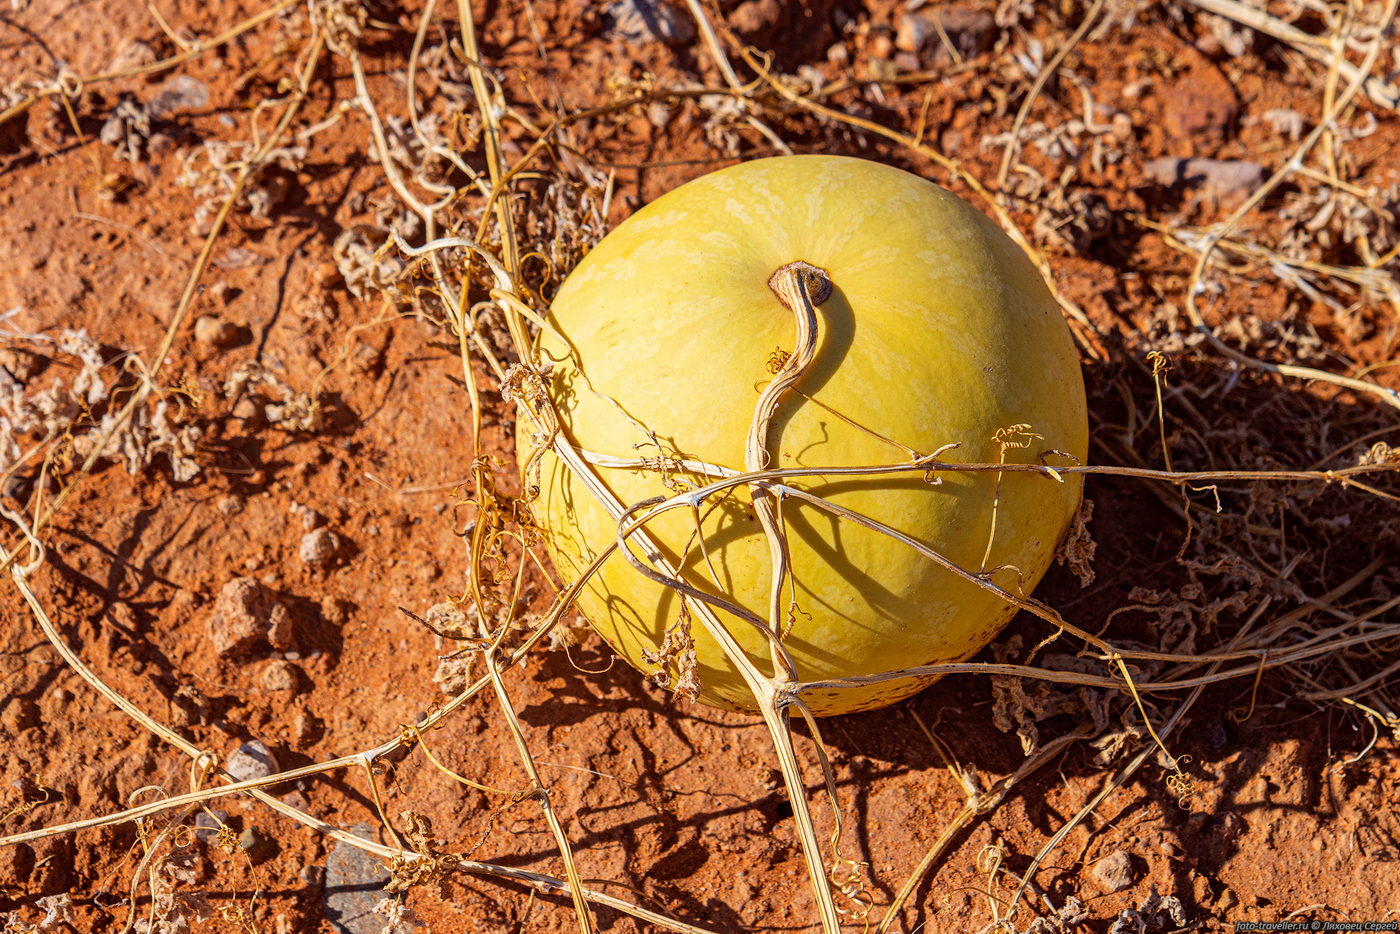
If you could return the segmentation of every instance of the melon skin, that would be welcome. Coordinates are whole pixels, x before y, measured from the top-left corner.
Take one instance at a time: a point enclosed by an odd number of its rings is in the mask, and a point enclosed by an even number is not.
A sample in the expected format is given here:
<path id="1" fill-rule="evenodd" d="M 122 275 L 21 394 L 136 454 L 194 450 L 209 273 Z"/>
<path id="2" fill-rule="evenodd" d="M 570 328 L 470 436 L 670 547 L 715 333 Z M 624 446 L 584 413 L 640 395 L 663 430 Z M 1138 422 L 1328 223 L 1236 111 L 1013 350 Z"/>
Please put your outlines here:
<path id="1" fill-rule="evenodd" d="M 1066 464 L 1086 457 L 1088 428 L 1083 380 L 1071 336 L 1054 300 L 1029 259 L 986 216 L 931 182 L 890 166 L 847 157 L 793 156 L 753 161 L 701 176 L 642 208 L 599 243 L 562 284 L 536 348 L 554 366 L 548 389 L 567 439 L 583 450 L 625 458 L 684 457 L 743 470 L 745 437 L 775 353 L 794 349 L 795 318 L 767 285 L 775 270 L 799 259 L 828 271 L 834 290 L 818 310 L 819 350 L 796 388 L 783 399 L 769 436 L 772 466 L 814 468 L 907 462 L 909 455 L 877 434 L 925 454 L 956 441 L 945 462 L 997 463 L 1003 454 L 994 437 L 1000 429 L 1026 424 L 1041 438 L 1005 453 L 1006 462 Z M 790 544 L 795 605 L 784 641 L 804 682 L 833 679 L 966 659 L 993 638 L 1015 612 L 1012 605 L 889 538 L 787 498 L 781 506 Z M 1046 571 L 1079 503 L 1080 479 L 1017 474 L 972 474 L 941 473 L 935 485 L 919 474 L 799 479 L 793 484 L 907 533 L 972 573 L 994 570 L 998 585 L 1028 594 Z M 699 531 L 688 509 L 666 513 L 647 528 L 690 583 L 766 617 L 771 569 L 768 547 L 744 489 L 710 501 Z M 681 615 L 681 600 L 613 555 L 579 595 L 578 608 L 617 654 L 648 675 L 661 669 L 674 687 L 678 661 L 649 662 Z M 616 523 L 550 450 L 540 452 L 526 481 L 540 491 L 531 507 L 557 571 L 574 580 L 616 536 Z M 755 710 L 748 687 L 698 620 L 689 620 L 702 702 L 730 709 Z M 872 709 L 910 696 L 935 678 L 909 677 L 866 686 L 805 692 L 802 698 L 818 716 Z M 597 467 L 601 480 L 627 505 L 706 481 L 677 471 Z M 761 670 L 771 671 L 767 644 L 751 624 L 721 611 L 720 617 Z M 521 465 L 530 464 L 537 440 L 524 416 L 516 443 Z"/>

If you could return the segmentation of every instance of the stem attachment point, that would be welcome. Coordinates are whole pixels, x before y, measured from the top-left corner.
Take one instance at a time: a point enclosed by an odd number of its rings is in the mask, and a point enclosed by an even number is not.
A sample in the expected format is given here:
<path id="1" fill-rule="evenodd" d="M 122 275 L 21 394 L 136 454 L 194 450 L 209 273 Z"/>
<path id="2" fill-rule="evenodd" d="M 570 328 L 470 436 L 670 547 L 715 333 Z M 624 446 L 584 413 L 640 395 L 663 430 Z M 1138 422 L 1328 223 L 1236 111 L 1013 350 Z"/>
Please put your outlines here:
<path id="1" fill-rule="evenodd" d="M 787 264 L 779 268 L 770 278 L 767 284 L 783 303 L 791 309 L 791 305 L 782 288 L 782 281 L 789 276 L 795 276 L 813 306 L 819 306 L 830 297 L 832 289 L 831 277 L 827 271 L 812 264 L 799 260 Z"/>

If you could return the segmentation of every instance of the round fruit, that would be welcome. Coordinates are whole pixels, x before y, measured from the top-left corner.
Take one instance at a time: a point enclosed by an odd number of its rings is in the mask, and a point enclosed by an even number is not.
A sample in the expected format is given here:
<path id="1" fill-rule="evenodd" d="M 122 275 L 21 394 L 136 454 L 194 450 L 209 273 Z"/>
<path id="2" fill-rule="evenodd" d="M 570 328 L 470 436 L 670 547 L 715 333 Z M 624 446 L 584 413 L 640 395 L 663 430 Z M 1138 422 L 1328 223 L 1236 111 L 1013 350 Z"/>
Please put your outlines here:
<path id="1" fill-rule="evenodd" d="M 944 462 L 1066 464 L 1086 456 L 1087 424 L 1083 382 L 1070 334 L 1049 291 L 1026 256 L 988 219 L 944 189 L 902 170 L 853 158 L 796 155 L 745 163 L 701 177 L 659 198 L 619 226 L 581 262 L 560 289 L 537 349 L 554 368 L 548 385 L 564 437 L 593 461 L 633 466 L 594 466 L 601 480 L 627 505 L 713 481 L 681 467 L 681 459 L 745 470 L 745 445 L 760 392 L 795 347 L 795 316 L 768 285 L 777 269 L 801 260 L 827 272 L 832 291 L 817 309 L 817 355 L 778 407 L 765 446 L 771 468 L 815 468 L 906 463 L 955 442 Z M 1014 613 L 1013 605 L 889 537 L 787 496 L 780 504 L 792 565 L 781 638 L 803 682 L 869 675 L 967 658 L 991 639 Z M 937 473 L 937 481 L 918 473 L 797 478 L 783 481 L 906 533 L 972 573 L 992 573 L 1000 586 L 1028 593 L 1046 570 L 1078 504 L 1080 480 L 1029 472 Z M 753 709 L 755 701 L 739 674 L 673 590 L 646 577 L 614 553 L 578 597 L 581 612 L 620 656 L 657 678 L 722 708 Z M 699 533 L 690 509 L 667 511 L 646 526 L 689 584 L 769 618 L 770 551 L 746 486 L 704 503 Z M 552 451 L 535 452 L 541 440 L 523 417 L 517 443 L 551 558 L 564 576 L 577 577 L 617 536 L 617 523 Z M 808 691 L 801 696 L 816 714 L 834 714 L 882 706 L 914 693 L 933 678 L 907 677 L 873 684 Z M 722 611 L 718 616 L 761 670 L 772 671 L 766 638 L 750 623 Z"/>

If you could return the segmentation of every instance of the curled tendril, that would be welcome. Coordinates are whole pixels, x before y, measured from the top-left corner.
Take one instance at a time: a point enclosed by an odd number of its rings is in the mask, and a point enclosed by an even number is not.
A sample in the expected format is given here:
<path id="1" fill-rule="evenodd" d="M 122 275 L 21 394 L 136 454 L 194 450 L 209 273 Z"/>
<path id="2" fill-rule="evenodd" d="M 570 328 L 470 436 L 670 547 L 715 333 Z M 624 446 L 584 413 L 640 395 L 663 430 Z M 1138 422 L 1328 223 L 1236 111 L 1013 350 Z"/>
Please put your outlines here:
<path id="1" fill-rule="evenodd" d="M 1044 440 L 1044 436 L 1034 432 L 1030 424 L 1020 423 L 997 429 L 991 440 L 998 445 L 1004 455 L 1006 451 L 1029 448 L 1034 440 Z"/>
<path id="2" fill-rule="evenodd" d="M 231 856 L 239 850 L 240 846 L 237 835 L 227 823 L 220 823 L 214 842 L 215 846 Z"/>
<path id="3" fill-rule="evenodd" d="M 1191 800 L 1196 796 L 1196 789 L 1193 779 L 1182 770 L 1182 766 L 1192 761 L 1192 757 L 1188 755 L 1182 755 L 1176 758 L 1173 771 L 1166 779 L 1167 788 L 1177 799 L 1178 807 L 1184 810 L 1189 810 Z"/>

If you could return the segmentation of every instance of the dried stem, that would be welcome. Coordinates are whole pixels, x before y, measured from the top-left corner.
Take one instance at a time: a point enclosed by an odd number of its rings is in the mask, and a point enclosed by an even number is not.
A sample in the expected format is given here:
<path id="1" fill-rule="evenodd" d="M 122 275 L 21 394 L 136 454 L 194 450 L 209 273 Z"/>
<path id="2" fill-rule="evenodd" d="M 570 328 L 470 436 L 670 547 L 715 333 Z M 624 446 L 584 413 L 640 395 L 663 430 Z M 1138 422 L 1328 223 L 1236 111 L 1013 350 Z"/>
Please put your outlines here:
<path id="1" fill-rule="evenodd" d="M 142 382 L 119 411 L 112 423 L 99 438 L 76 473 L 55 496 L 45 509 L 36 515 L 30 533 L 37 534 L 63 506 L 104 455 L 111 440 L 128 422 L 157 386 L 155 379 L 169 357 L 169 352 L 192 307 L 202 277 L 211 259 L 215 245 L 223 231 L 230 213 L 249 181 L 262 165 L 287 130 L 306 99 L 306 94 L 325 47 L 324 37 L 318 33 L 313 39 L 293 96 L 268 138 L 243 165 L 213 222 L 176 306 L 175 311 Z M 0 561 L 0 571 L 8 566 L 10 558 Z"/>
<path id="2" fill-rule="evenodd" d="M 1337 485 L 1392 501 L 1397 497 L 1364 481 L 1398 469 L 1392 462 L 1329 470 L 1173 472 L 1134 467 L 961 464 L 943 460 L 946 448 L 899 463 L 845 468 L 779 469 L 771 426 L 780 406 L 790 402 L 818 347 L 815 282 L 831 283 L 820 270 L 796 262 L 776 273 L 771 286 L 796 321 L 795 347 L 758 399 L 746 439 L 743 470 L 684 458 L 676 466 L 708 481 L 700 488 L 631 505 L 616 500 L 596 471 L 647 468 L 645 460 L 578 450 L 562 436 L 549 398 L 526 398 L 521 411 L 550 437 L 549 448 L 617 521 L 617 536 L 513 650 L 503 644 L 517 613 L 527 559 L 539 557 L 523 547 L 512 593 L 495 639 L 481 651 L 489 671 L 456 697 L 382 745 L 255 780 L 216 785 L 109 814 L 0 838 L 0 846 L 175 812 L 163 833 L 148 841 L 147 862 L 188 809 L 223 795 L 244 794 L 330 837 L 402 864 L 436 857 L 363 839 L 275 799 L 264 788 L 301 777 L 349 768 L 365 769 L 375 798 L 374 767 L 378 758 L 418 744 L 435 767 L 471 787 L 499 792 L 447 769 L 422 741 L 422 735 L 489 688 L 512 735 L 530 789 L 507 794 L 538 798 L 564 864 L 563 879 L 462 859 L 455 868 L 570 896 L 580 932 L 594 930 L 588 903 L 604 904 L 671 931 L 702 930 L 588 889 L 580 877 L 562 819 L 553 809 L 503 675 L 547 634 L 617 546 L 641 573 L 676 591 L 683 605 L 720 646 L 756 699 L 782 771 L 825 933 L 836 934 L 840 924 L 829 874 L 824 866 L 790 729 L 791 707 L 807 715 L 802 692 L 866 685 L 895 678 L 956 672 L 1014 676 L 1111 690 L 1132 697 L 1144 719 L 1154 715 L 1145 695 L 1189 688 L 1191 693 L 1161 728 L 1146 720 L 1154 739 L 1103 789 L 1091 806 L 1127 780 L 1167 740 L 1206 684 L 1249 677 L 1257 688 L 1265 672 L 1358 648 L 1377 656 L 1400 636 L 1400 627 L 1382 620 L 1400 601 L 1382 600 L 1364 614 L 1336 601 L 1378 574 L 1380 559 L 1331 591 L 1274 617 L 1254 636 L 1241 631 L 1224 650 L 1193 653 L 1126 651 L 1062 618 L 1058 612 L 962 567 L 877 519 L 827 502 L 799 486 L 806 477 L 921 474 L 934 483 L 942 473 L 1032 472 L 1053 483 L 1070 474 L 1101 474 L 1164 482 L 1280 482 Z M 648 91 L 589 110 L 552 115 L 539 127 L 506 103 L 482 61 L 468 0 L 457 0 L 462 52 L 483 126 L 484 172 L 442 146 L 429 150 L 464 173 L 470 184 L 450 191 L 396 165 L 357 48 L 338 41 L 332 49 L 350 63 L 356 97 L 389 188 L 425 223 L 423 246 L 394 241 L 425 272 L 450 314 L 471 406 L 474 451 L 480 449 L 482 408 L 471 360 L 476 355 L 502 385 L 521 375 L 545 385 L 530 327 L 548 327 L 523 281 L 512 184 L 549 152 L 569 148 L 561 130 L 577 121 L 629 108 L 648 98 L 724 95 L 740 103 L 745 120 L 782 152 L 786 144 L 755 114 L 795 109 L 876 134 L 931 160 L 969 186 L 1041 270 L 1090 356 L 1109 356 L 1088 316 L 1057 290 L 1047 260 L 1018 229 L 1000 200 L 1026 118 L 1059 64 L 1099 17 L 1104 0 L 1095 0 L 1077 29 L 1030 88 L 1016 116 L 992 195 L 976 176 L 923 142 L 923 120 L 914 135 L 834 110 L 804 96 L 747 49 L 743 54 L 758 80 L 742 84 L 698 0 L 686 0 L 727 88 Z M 964 663 L 925 666 L 861 677 L 802 683 L 782 642 L 791 559 L 781 507 L 792 501 L 896 540 L 949 572 L 1082 641 L 1105 667 L 1103 676 L 1024 665 Z M 1291 175 L 1300 173 L 1364 198 L 1366 191 L 1341 179 L 1333 126 L 1360 90 L 1392 107 L 1398 92 L 1370 74 L 1382 43 L 1379 35 L 1360 68 L 1345 60 L 1345 17 L 1329 41 L 1307 35 L 1235 0 L 1191 0 L 1197 6 L 1250 25 L 1329 65 L 1321 120 L 1279 172 L 1221 226 L 1205 236 L 1199 249 L 1179 230 L 1168 242 L 1198 255 L 1186 301 L 1192 322 L 1218 350 L 1234 361 L 1280 375 L 1325 381 L 1400 404 L 1400 396 L 1364 380 L 1255 360 L 1223 344 L 1203 321 L 1197 302 L 1206 273 L 1223 253 L 1279 261 L 1279 256 L 1230 238 L 1229 231 Z M 100 679 L 64 641 L 25 579 L 45 563 L 39 534 L 91 469 L 108 441 L 150 394 L 236 200 L 298 113 L 326 43 L 319 31 L 308 46 L 295 91 L 272 132 L 245 164 L 204 243 L 149 372 L 73 480 L 30 524 L 7 508 L 0 511 L 26 535 L 32 560 L 27 566 L 0 544 L 0 568 L 7 568 L 41 629 L 67 665 L 134 721 L 202 766 L 214 757 L 155 720 Z M 748 492 L 768 544 L 772 573 L 766 617 L 693 587 L 665 557 L 647 528 L 662 513 L 684 507 L 699 519 L 702 504 L 741 487 Z M 1087 734 L 1088 727 L 1051 741 L 990 790 L 966 782 L 968 800 L 901 887 L 878 930 L 886 931 L 959 834 L 1002 802 L 1015 784 Z M 212 39 L 191 45 L 179 55 L 138 69 L 82 78 L 66 75 L 0 114 L 0 124 L 43 98 L 62 94 L 66 107 L 89 83 L 169 69 L 264 22 L 293 4 L 286 0 Z M 1339 700 L 1368 715 L 1378 730 L 1400 723 L 1379 700 L 1368 705 L 1347 695 L 1379 690 L 1400 662 L 1358 672 L 1341 657 L 1350 684 L 1334 689 L 1298 669 L 1308 699 Z M 481 611 L 494 599 L 481 568 L 482 556 L 505 538 L 520 542 L 526 533 L 502 532 L 509 508 L 491 500 L 489 473 L 474 469 L 479 502 L 501 525 L 480 524 L 471 544 L 471 591 Z M 1285 264 L 1397 294 L 1381 270 L 1398 248 L 1353 269 L 1284 258 Z M 408 123 L 427 146 L 413 80 L 437 4 L 429 0 L 416 29 L 408 66 Z M 476 326 L 483 309 L 503 316 L 522 367 L 513 370 Z M 761 632 L 767 643 L 771 676 L 744 649 L 719 611 Z M 510 165 L 502 148 L 501 120 L 513 120 L 538 138 Z M 1088 812 L 1088 808 L 1053 836 L 1021 879 L 1012 911 L 1046 857 Z M 488 267 L 487 282 L 478 282 L 444 250 L 466 251 Z M 479 220 L 450 215 L 465 189 L 481 195 Z M 1137 680 L 1126 659 L 1172 665 L 1149 680 Z M 814 721 L 812 731 L 833 806 L 837 805 L 832 772 Z M 1327 174 L 1302 163 L 1320 141 Z M 491 231 L 501 238 L 498 253 L 485 245 Z M 1259 602 L 1250 623 L 1263 618 L 1268 598 Z M 1392 19 L 1400 0 L 1389 0 L 1384 16 Z M 765 89 L 794 106 L 785 110 Z"/>
<path id="3" fill-rule="evenodd" d="M 798 94 L 773 75 L 757 57 L 746 53 L 746 59 L 769 87 L 787 101 L 821 118 L 855 127 L 892 141 L 930 160 L 962 182 L 986 204 L 1001 227 L 1033 261 L 1058 304 L 1074 324 L 1076 338 L 1094 360 L 1104 361 L 1109 358 L 1099 330 L 1082 310 L 1058 288 L 1048 261 L 1023 233 L 997 197 L 974 175 L 915 135 L 907 134 L 874 121 L 841 112 Z"/>
<path id="4" fill-rule="evenodd" d="M 724 652 L 753 694 L 775 749 L 787 787 L 825 934 L 836 934 L 841 924 L 824 866 L 790 732 L 787 711 L 792 696 L 774 679 L 759 670 L 707 601 L 679 589 L 682 600 Z M 632 510 L 622 504 L 562 433 L 554 433 L 552 447 L 555 455 L 621 527 Z M 684 577 L 640 524 L 632 524 L 622 536 L 641 551 L 642 557 L 666 578 L 680 583 Z M 539 427 L 559 423 L 548 398 L 526 399 L 525 411 Z M 799 290 L 799 314 L 816 314 L 800 306 L 812 304 L 805 290 Z M 779 401 L 774 393 L 765 400 L 765 407 L 775 407 Z M 766 417 L 757 412 L 755 421 L 765 424 L 773 416 L 770 411 Z"/>
<path id="5" fill-rule="evenodd" d="M 431 855 L 377 843 L 322 821 L 261 789 L 342 768 L 367 767 L 377 759 L 409 744 L 402 735 L 373 749 L 241 782 L 225 771 L 217 771 L 228 783 L 154 801 L 116 813 L 0 837 L 0 848 L 52 836 L 143 819 L 171 810 L 196 806 L 230 794 L 246 794 L 278 812 L 333 839 L 387 859 L 432 859 Z M 11 566 L 11 576 L 47 639 L 71 669 L 141 726 L 187 755 L 194 763 L 216 761 L 213 756 L 155 720 L 101 680 L 67 644 L 29 586 L 24 568 Z M 458 860 L 455 865 L 459 870 L 479 875 L 510 879 L 555 892 L 579 893 L 584 899 L 618 910 L 666 929 L 692 934 L 711 934 L 706 929 L 691 925 L 582 886 L 581 882 L 560 880 L 550 876 L 472 860 Z M 430 729 L 493 681 L 488 674 L 415 726 L 415 732 Z M 525 656 L 550 630 L 570 604 L 562 602 L 510 656 L 507 666 Z M 8 565 L 14 557 L 0 544 L 0 558 Z M 582 587 L 582 580 L 564 593 L 570 599 Z M 605 551 L 596 564 L 600 565 L 609 552 Z"/>
<path id="6" fill-rule="evenodd" d="M 1267 11 L 1236 0 L 1186 0 L 1203 10 L 1230 19 L 1289 45 L 1315 61 L 1331 66 L 1335 56 L 1328 53 L 1328 43 L 1270 15 Z M 1400 88 L 1388 83 L 1348 62 L 1336 62 L 1336 69 L 1342 77 L 1350 81 L 1360 81 L 1367 94 L 1377 106 L 1391 111 L 1400 106 Z M 1390 21 L 1389 14 L 1382 22 Z"/>
<path id="7" fill-rule="evenodd" d="M 0 113 L 0 125 L 24 113 L 39 101 L 55 96 L 72 97 L 78 95 L 88 86 L 114 80 L 154 75 L 175 68 L 231 41 L 298 4 L 302 0 L 280 0 L 282 1 L 244 20 L 227 30 L 208 39 L 191 43 L 178 54 L 149 64 L 86 76 L 60 74 L 51 84 L 36 91 Z"/>
<path id="8" fill-rule="evenodd" d="M 1020 131 L 1035 101 L 1071 51 L 1087 35 L 1103 8 L 1104 0 L 1094 0 L 1078 27 L 1066 42 L 1060 46 L 1054 56 L 1040 71 L 1016 114 L 999 167 L 996 180 L 996 187 L 1000 197 L 1004 199 L 1007 178 L 1020 146 Z"/>
<path id="9" fill-rule="evenodd" d="M 1197 297 L 1205 292 L 1204 275 L 1219 241 L 1303 164 L 1304 158 L 1331 127 L 1333 122 L 1358 92 L 1386 43 L 1386 32 L 1381 30 L 1368 49 L 1361 68 L 1354 72 L 1348 84 L 1321 116 L 1316 126 L 1302 141 L 1292 156 L 1265 182 L 1260 186 L 1222 223 L 1206 235 L 1191 275 L 1185 298 L 1186 311 L 1193 325 L 1217 351 L 1242 365 L 1283 376 L 1329 383 L 1379 398 L 1389 405 L 1400 409 L 1400 393 L 1371 382 L 1346 377 L 1309 367 L 1263 361 L 1236 350 L 1219 338 L 1203 318 Z M 1387 0 L 1382 22 L 1393 22 L 1400 0 Z M 1330 69 L 1338 73 L 1343 63 L 1340 48 L 1332 57 Z"/>
<path id="10" fill-rule="evenodd" d="M 758 471 L 770 466 L 774 460 L 768 437 L 773 419 L 784 396 L 799 380 L 816 355 L 818 334 L 815 306 L 830 295 L 831 283 L 827 272 L 802 261 L 788 264 L 775 272 L 769 284 L 779 299 L 793 314 L 797 323 L 794 349 L 773 379 L 760 394 L 746 440 L 744 460 L 746 471 Z M 783 592 L 789 573 L 789 552 L 787 538 L 772 491 L 761 486 L 751 487 L 752 503 L 770 549 L 771 568 L 769 622 L 773 637 L 770 641 L 770 652 L 775 678 L 788 685 L 798 679 L 791 658 L 779 646 L 786 616 Z"/>

